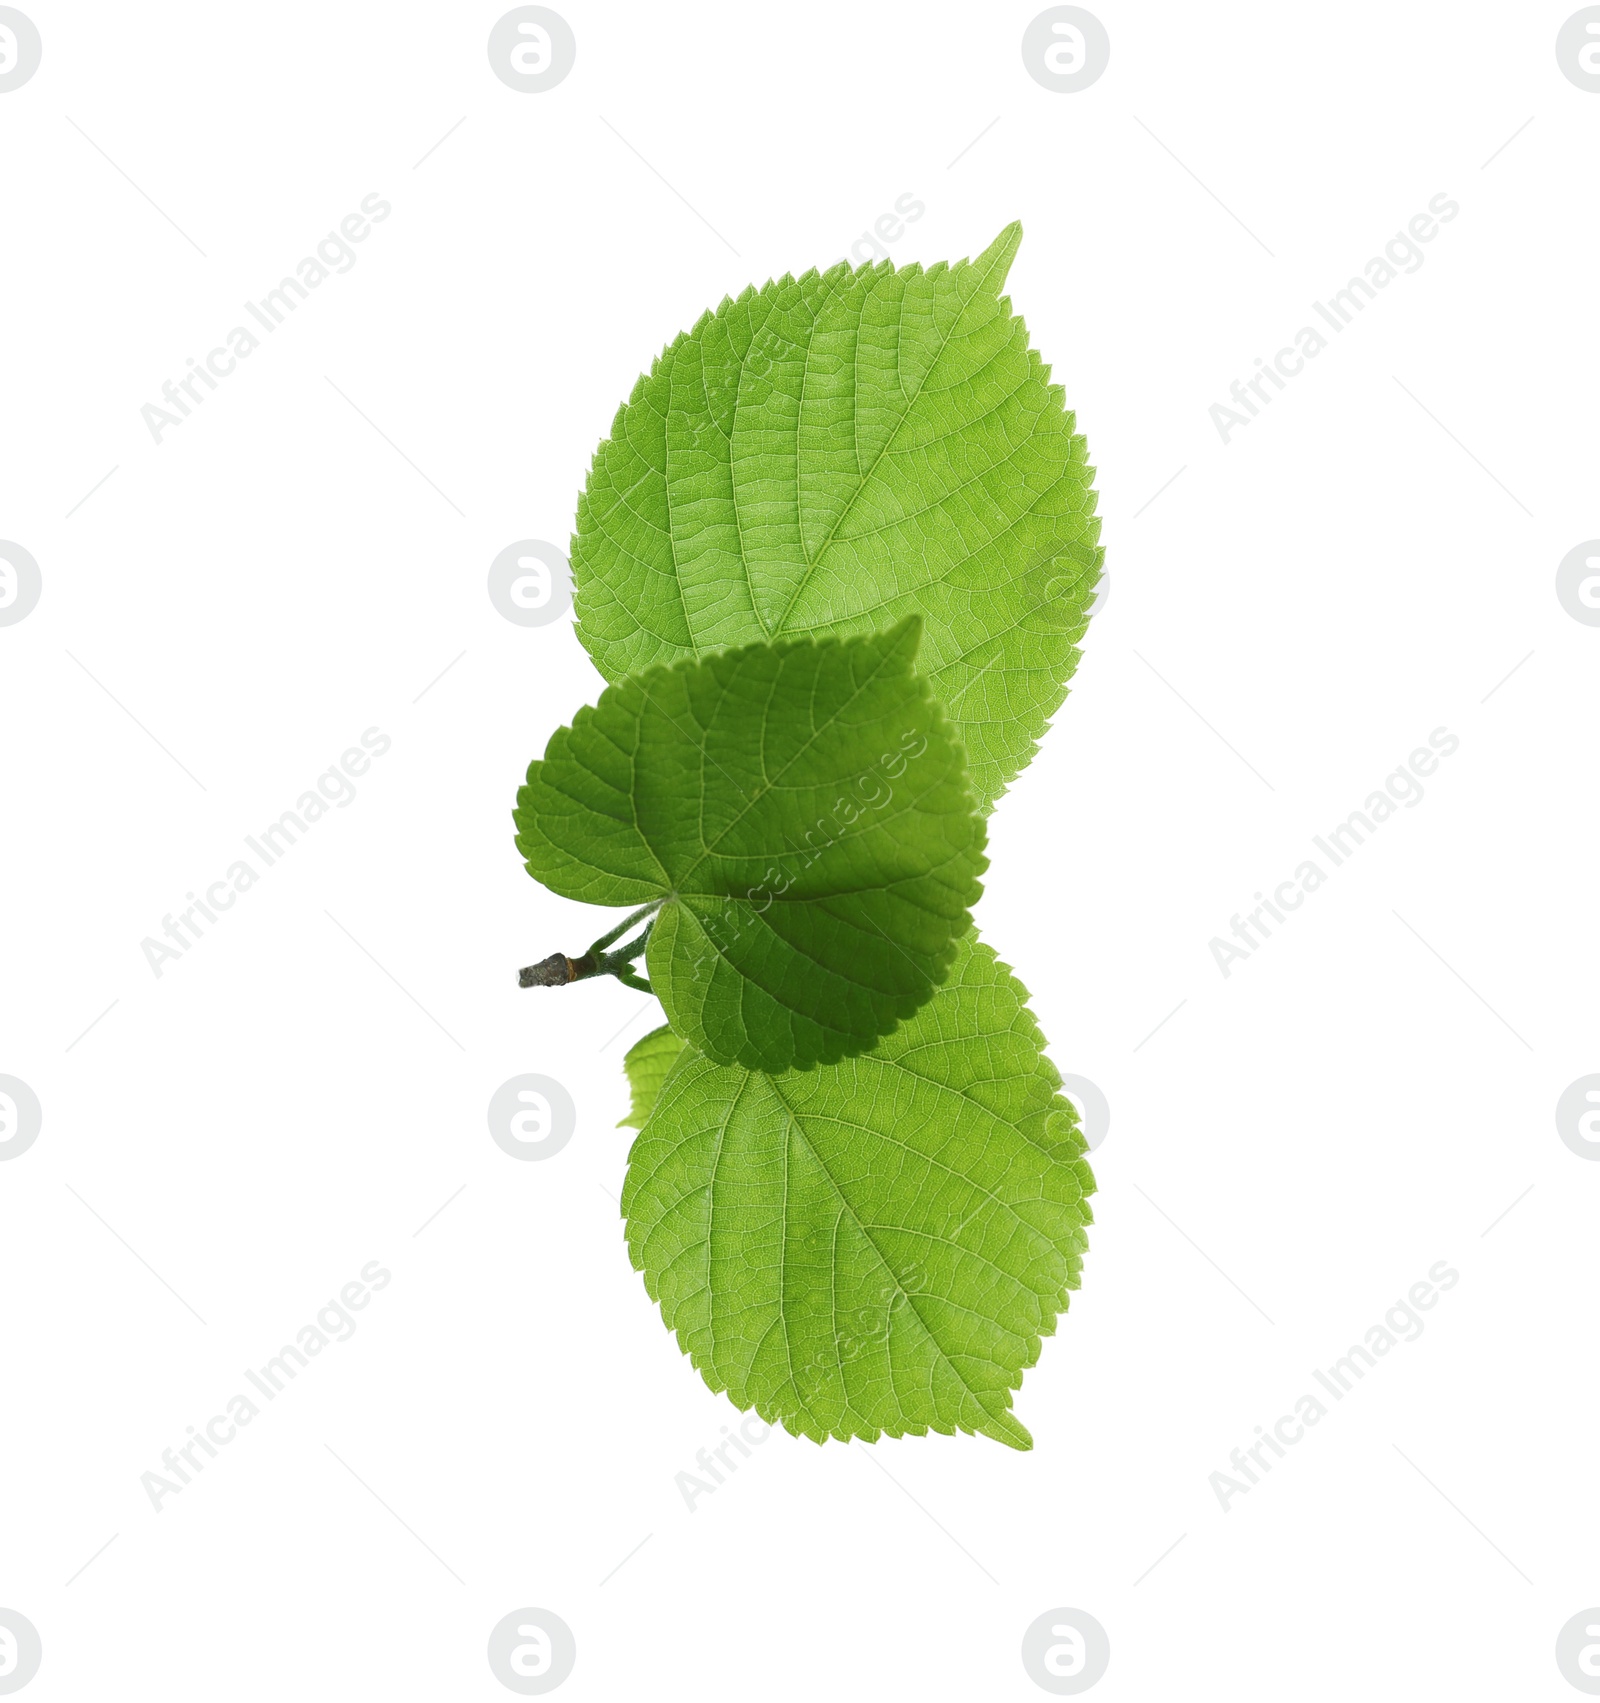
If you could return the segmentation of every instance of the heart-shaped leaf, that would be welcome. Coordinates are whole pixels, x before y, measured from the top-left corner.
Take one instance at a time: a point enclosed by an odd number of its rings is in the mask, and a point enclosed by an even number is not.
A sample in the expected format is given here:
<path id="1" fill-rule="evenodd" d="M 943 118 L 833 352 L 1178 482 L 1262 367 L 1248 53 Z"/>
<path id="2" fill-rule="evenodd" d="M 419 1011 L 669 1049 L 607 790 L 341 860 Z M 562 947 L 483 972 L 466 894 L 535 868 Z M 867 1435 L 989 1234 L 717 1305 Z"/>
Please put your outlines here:
<path id="1" fill-rule="evenodd" d="M 912 671 L 920 629 L 914 616 L 884 634 L 744 647 L 628 677 L 554 735 L 517 797 L 517 843 L 530 873 L 561 895 L 603 906 L 658 904 L 648 948 L 648 974 L 674 1029 L 711 1060 L 771 1071 L 829 1061 L 866 1049 L 923 1005 L 946 970 L 981 888 L 984 830 L 966 781 L 963 755 L 925 680 Z"/>
<path id="2" fill-rule="evenodd" d="M 873 630 L 915 610 L 927 624 L 921 665 L 955 724 L 985 811 L 1031 757 L 1073 674 L 1102 557 L 1086 443 L 1002 289 L 1022 232 L 1014 223 L 976 260 L 930 266 L 835 268 L 744 290 L 671 344 L 638 383 L 597 453 L 578 511 L 572 558 L 579 635 L 606 678 L 725 646 Z"/>
<path id="3" fill-rule="evenodd" d="M 870 1053 L 813 1070 L 771 1076 L 716 1064 L 686 1049 L 670 1072 L 631 1153 L 622 1203 L 633 1262 L 705 1381 L 763 1417 L 816 1440 L 968 1430 L 1026 1449 L 1032 1439 L 1010 1410 L 1013 1393 L 1077 1284 L 1094 1186 L 1083 1138 L 1016 979 L 971 935 L 932 1001 Z"/>

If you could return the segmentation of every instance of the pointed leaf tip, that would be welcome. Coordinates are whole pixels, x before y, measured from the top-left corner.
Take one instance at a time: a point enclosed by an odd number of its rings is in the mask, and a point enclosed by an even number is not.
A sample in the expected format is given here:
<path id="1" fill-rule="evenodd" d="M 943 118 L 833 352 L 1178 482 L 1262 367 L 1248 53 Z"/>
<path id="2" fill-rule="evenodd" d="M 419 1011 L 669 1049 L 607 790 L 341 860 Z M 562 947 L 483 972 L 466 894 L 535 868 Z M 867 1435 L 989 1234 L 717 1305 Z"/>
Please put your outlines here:
<path id="1" fill-rule="evenodd" d="M 990 280 L 997 295 L 1003 287 L 1010 268 L 1022 240 L 1023 228 L 1020 220 L 1013 220 L 997 236 L 985 251 L 979 255 L 974 265 L 991 274 Z"/>
<path id="2" fill-rule="evenodd" d="M 915 658 L 920 647 L 923 631 L 923 619 L 920 613 L 914 611 L 896 623 L 887 636 L 891 647 L 896 650 L 904 648 L 910 658 Z"/>

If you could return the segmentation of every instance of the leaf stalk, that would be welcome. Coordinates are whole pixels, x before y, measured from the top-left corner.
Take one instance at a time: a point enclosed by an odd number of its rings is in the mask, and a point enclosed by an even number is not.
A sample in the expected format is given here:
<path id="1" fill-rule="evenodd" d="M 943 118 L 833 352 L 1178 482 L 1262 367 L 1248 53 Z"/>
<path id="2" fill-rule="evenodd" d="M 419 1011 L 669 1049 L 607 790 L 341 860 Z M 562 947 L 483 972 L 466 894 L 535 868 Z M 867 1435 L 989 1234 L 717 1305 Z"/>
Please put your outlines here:
<path id="1" fill-rule="evenodd" d="M 583 954 L 575 958 L 559 952 L 518 972 L 518 987 L 563 986 L 572 982 L 609 974 L 628 986 L 644 992 L 651 992 L 648 982 L 633 972 L 633 963 L 647 946 L 654 923 L 653 915 L 663 901 L 656 900 L 632 913 L 613 929 L 592 943 Z M 608 950 L 635 923 L 647 917 L 652 918 L 637 937 L 614 950 Z"/>

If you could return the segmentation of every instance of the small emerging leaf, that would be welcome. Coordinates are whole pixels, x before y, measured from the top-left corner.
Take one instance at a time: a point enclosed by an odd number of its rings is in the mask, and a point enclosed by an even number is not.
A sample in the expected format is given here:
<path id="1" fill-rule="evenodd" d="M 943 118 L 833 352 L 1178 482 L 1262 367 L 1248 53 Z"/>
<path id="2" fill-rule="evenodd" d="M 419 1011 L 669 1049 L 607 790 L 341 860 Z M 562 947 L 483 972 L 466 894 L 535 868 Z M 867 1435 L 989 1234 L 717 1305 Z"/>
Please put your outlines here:
<path id="1" fill-rule="evenodd" d="M 631 1093 L 631 1110 L 616 1126 L 641 1129 L 655 1104 L 662 1082 L 684 1048 L 684 1042 L 668 1026 L 664 1025 L 647 1034 L 630 1048 L 623 1062 Z"/>
<path id="2" fill-rule="evenodd" d="M 601 905 L 636 906 L 660 900 L 646 957 L 650 981 L 674 1029 L 714 1061 L 773 1072 L 861 1052 L 922 1006 L 946 970 L 981 888 L 984 830 L 966 782 L 963 755 L 925 681 L 912 670 L 920 630 L 914 617 L 879 635 L 748 647 L 627 677 L 554 735 L 517 796 L 517 841 L 530 873 L 562 896 Z"/>
<path id="3" fill-rule="evenodd" d="M 633 1262 L 707 1384 L 769 1420 L 817 1440 L 968 1430 L 1026 1449 L 1032 1440 L 1010 1410 L 1012 1394 L 1078 1282 L 1094 1186 L 1073 1106 L 1063 1097 L 1020 985 L 989 948 L 968 935 L 948 979 L 923 1009 L 870 1053 L 811 1071 L 770 1076 L 716 1064 L 685 1049 L 632 1149 L 622 1201 Z"/>
<path id="4" fill-rule="evenodd" d="M 606 678 L 718 648 L 806 635 L 862 633 L 916 610 L 927 623 L 921 664 L 956 725 L 984 811 L 1030 758 L 1075 668 L 1102 557 L 1086 443 L 1002 289 L 1022 233 L 1014 223 L 978 259 L 950 265 L 837 267 L 748 289 L 674 341 L 636 385 L 598 450 L 579 506 L 572 554 L 578 634 Z"/>

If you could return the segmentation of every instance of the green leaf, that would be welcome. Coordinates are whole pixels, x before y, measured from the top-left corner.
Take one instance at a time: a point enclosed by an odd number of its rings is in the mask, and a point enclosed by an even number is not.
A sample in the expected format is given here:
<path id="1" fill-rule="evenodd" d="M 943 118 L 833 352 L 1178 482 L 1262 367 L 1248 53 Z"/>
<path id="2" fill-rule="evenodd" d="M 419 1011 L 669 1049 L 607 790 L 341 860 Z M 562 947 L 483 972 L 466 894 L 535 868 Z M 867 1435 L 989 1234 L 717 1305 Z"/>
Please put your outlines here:
<path id="1" fill-rule="evenodd" d="M 666 1024 L 646 1034 L 630 1048 L 623 1062 L 631 1092 L 631 1110 L 616 1126 L 641 1129 L 654 1106 L 662 1083 L 686 1044 Z"/>
<path id="2" fill-rule="evenodd" d="M 987 946 L 968 935 L 947 980 L 920 1013 L 867 1054 L 829 1067 L 768 1077 L 683 1052 L 632 1149 L 622 1202 L 632 1261 L 706 1382 L 767 1419 L 817 1440 L 963 1430 L 1026 1448 L 1032 1440 L 1010 1410 L 1011 1396 L 1078 1282 L 1094 1185 L 1073 1106 L 1063 1098 L 1021 986 Z"/>
<path id="3" fill-rule="evenodd" d="M 965 779 L 962 754 L 925 680 L 913 672 L 919 624 L 911 617 L 889 632 L 856 638 L 752 646 L 629 676 L 555 734 L 517 796 L 517 842 L 531 874 L 563 896 L 602 905 L 636 906 L 660 899 L 646 958 L 650 980 L 674 1029 L 712 1059 L 770 1071 L 834 1060 L 867 1047 L 924 1004 L 948 965 L 979 893 L 984 832 Z"/>
<path id="4" fill-rule="evenodd" d="M 978 260 L 930 267 L 840 266 L 748 289 L 673 342 L 638 383 L 597 452 L 579 509 L 572 553 L 579 635 L 606 678 L 728 646 L 806 634 L 850 634 L 881 627 L 914 610 L 926 620 L 921 664 L 954 721 L 985 811 L 1026 763 L 1066 692 L 1102 558 L 1086 444 L 1001 288 L 1022 234 L 1013 223 Z"/>

